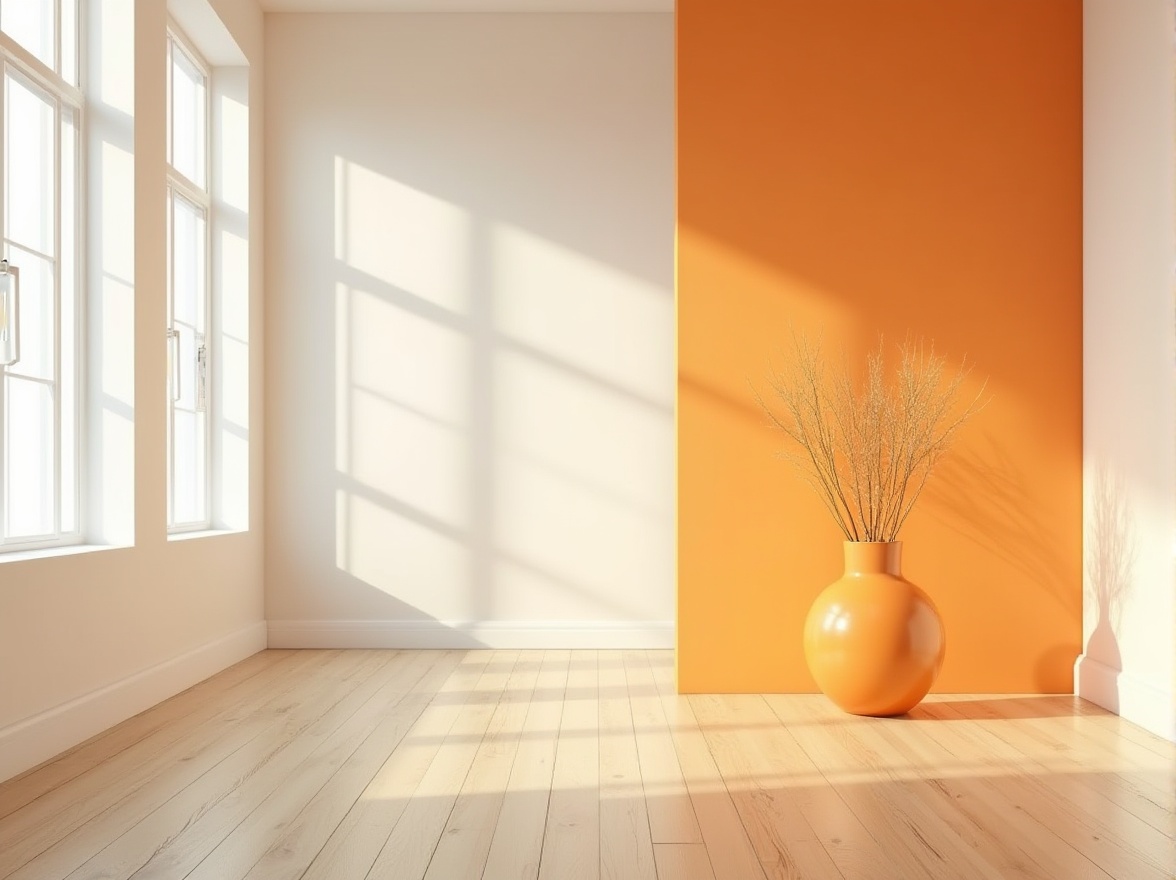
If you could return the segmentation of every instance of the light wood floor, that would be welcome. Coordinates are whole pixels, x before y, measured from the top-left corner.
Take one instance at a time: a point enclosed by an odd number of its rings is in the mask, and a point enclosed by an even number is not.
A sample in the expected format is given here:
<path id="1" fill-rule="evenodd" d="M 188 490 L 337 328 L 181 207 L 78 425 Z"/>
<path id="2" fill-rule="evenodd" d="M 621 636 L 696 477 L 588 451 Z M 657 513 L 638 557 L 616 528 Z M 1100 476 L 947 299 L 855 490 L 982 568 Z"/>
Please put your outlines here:
<path id="1" fill-rule="evenodd" d="M 1176 747 L 1072 697 L 935 697 L 902 719 L 861 719 L 837 713 L 821 696 L 675 696 L 671 652 L 354 651 L 270 651 L 257 655 L 0 788 L 0 878 L 106 878 L 227 880 L 391 878 L 404 880 L 632 878 L 698 880 L 944 880 L 948 878 L 1041 878 L 1045 880 L 1172 880 L 1176 873 Z"/>

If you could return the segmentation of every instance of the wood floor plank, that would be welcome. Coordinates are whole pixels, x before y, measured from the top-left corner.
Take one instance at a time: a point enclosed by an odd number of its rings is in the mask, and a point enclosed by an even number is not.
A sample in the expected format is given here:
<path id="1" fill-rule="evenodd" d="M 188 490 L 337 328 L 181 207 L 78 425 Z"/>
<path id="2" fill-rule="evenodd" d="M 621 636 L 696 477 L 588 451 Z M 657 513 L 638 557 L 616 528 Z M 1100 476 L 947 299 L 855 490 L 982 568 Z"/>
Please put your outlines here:
<path id="1" fill-rule="evenodd" d="M 933 724 L 906 719 L 865 724 L 857 729 L 853 738 L 862 740 L 903 777 L 914 779 L 907 784 L 947 821 L 965 842 L 983 855 L 1009 880 L 1051 880 L 1062 877 L 1078 880 L 1106 880 L 1106 873 L 1056 836 L 1035 817 L 1014 809 L 1000 791 L 1000 775 L 983 773 L 981 762 L 989 756 L 985 753 L 944 747 Z"/>
<path id="2" fill-rule="evenodd" d="M 1077 804 L 1085 804 L 1088 811 L 1101 814 L 1123 810 L 1170 839 L 1176 837 L 1176 789 L 1167 797 L 1159 797 L 1151 783 L 1156 771 L 1163 772 L 1171 762 L 1156 751 L 1154 758 L 1146 758 L 1146 765 L 1101 753 L 1099 758 L 1072 748 L 1058 748 L 1052 739 L 1042 744 L 1038 738 L 1017 735 L 1017 721 L 1003 718 L 979 725 L 985 736 L 1003 760 L 1036 768 L 1034 775 L 1045 785 Z M 914 718 L 935 718 L 940 723 L 966 724 L 968 720 L 955 709 L 945 709 L 940 703 L 916 708 Z M 1094 723 L 1101 721 L 1101 716 L 1094 716 Z"/>
<path id="3" fill-rule="evenodd" d="M 1176 829 L 1176 781 L 1167 789 L 1162 780 L 1176 761 L 1169 761 L 1150 750 L 1132 753 L 1129 757 L 1099 748 L 1092 751 L 1083 748 L 1081 742 L 1065 743 L 1059 739 L 1068 723 L 1061 719 L 1029 734 L 1022 720 L 992 711 L 978 711 L 969 707 L 974 704 L 1009 703 L 1022 701 L 956 700 L 950 701 L 928 700 L 910 713 L 914 719 L 936 719 L 943 723 L 968 726 L 967 721 L 982 721 L 983 734 L 1003 750 L 1012 749 L 1043 769 L 1069 777 L 1171 837 Z M 1093 723 L 1101 723 L 1101 717 L 1096 715 Z"/>
<path id="4" fill-rule="evenodd" d="M 140 878 L 185 875 L 238 824 L 250 805 L 257 805 L 309 756 L 337 737 L 340 726 L 347 724 L 369 732 L 371 719 L 355 718 L 355 713 L 380 686 L 379 674 L 391 666 L 399 675 L 408 674 L 419 661 L 415 656 L 369 651 L 364 662 L 340 685 L 306 697 L 282 719 L 282 725 L 260 735 L 150 812 L 119 836 L 113 832 L 124 825 L 127 811 L 122 816 L 105 814 L 80 829 L 90 840 L 100 843 L 103 839 L 114 840 L 71 873 L 66 880 L 113 880 L 137 874 Z M 71 849 L 80 849 L 78 840 L 70 840 Z M 137 794 L 141 808 L 149 803 Z M 121 819 L 118 825 L 111 827 L 111 822 Z"/>
<path id="5" fill-rule="evenodd" d="M 421 880 L 424 876 L 475 756 L 508 686 L 519 652 L 504 651 L 495 653 L 489 668 L 482 676 L 472 695 L 468 695 L 460 714 L 428 768 L 368 873 L 370 880 Z"/>
<path id="6" fill-rule="evenodd" d="M 270 849 L 276 837 L 281 837 L 303 809 L 330 780 L 371 731 L 371 718 L 366 723 L 336 725 L 325 735 L 313 752 L 290 770 L 284 783 L 275 789 L 232 830 L 187 876 L 188 880 L 222 880 L 227 877 L 240 878 L 247 876 Z M 366 704 L 372 695 L 364 694 Z M 353 721 L 353 712 L 346 720 Z"/>
<path id="7" fill-rule="evenodd" d="M 654 843 L 654 849 L 657 872 L 657 880 L 715 880 L 705 845 L 701 844 L 681 844 L 677 843 L 659 844 Z"/>
<path id="8" fill-rule="evenodd" d="M 1077 790 L 1071 781 L 1053 771 L 1041 777 L 1030 772 L 1008 773 L 1008 764 L 1021 756 L 983 720 L 961 719 L 963 723 L 948 724 L 936 729 L 936 737 L 949 748 L 974 751 L 983 765 L 990 767 L 992 776 L 1001 778 L 1000 793 L 1007 800 L 1009 809 L 1034 817 L 1054 834 L 1113 877 L 1129 877 L 1135 880 L 1171 880 L 1172 865 L 1176 864 L 1176 841 L 1126 811 L 1113 811 L 1107 819 L 1105 811 L 1089 812 L 1058 793 L 1059 788 L 1072 794 Z"/>
<path id="9" fill-rule="evenodd" d="M 402 740 L 383 764 L 303 875 L 303 880 L 335 880 L 366 877 L 421 781 L 468 701 L 481 696 L 478 686 L 495 652 L 487 650 L 467 652 Z"/>
<path id="10" fill-rule="evenodd" d="M 711 857 L 711 864 L 716 880 L 765 880 L 764 871 L 743 825 L 726 785 L 692 709 L 688 697 L 677 695 L 674 689 L 672 662 L 668 662 L 665 654 L 650 655 L 653 675 L 678 756 L 679 762 L 704 842 Z"/>
<path id="11" fill-rule="evenodd" d="M 210 700 L 183 722 L 157 729 L 137 742 L 134 748 L 121 750 L 72 779 L 68 786 L 56 786 L 0 820 L 0 878 L 31 858 L 30 849 L 36 854 L 162 772 L 172 763 L 174 754 L 208 742 L 232 727 L 241 719 L 259 711 L 259 705 L 278 705 L 283 695 L 295 686 L 301 674 L 324 675 L 332 674 L 331 664 L 355 662 L 337 652 L 330 652 L 316 657 L 309 654 L 288 658 L 276 665 L 275 675 L 253 685 L 248 684 L 234 691 L 228 701 Z M 23 787 L 26 777 L 16 780 L 17 787 Z M 257 699 L 263 693 L 272 703 Z"/>
<path id="12" fill-rule="evenodd" d="M 819 695 L 677 695 L 671 651 L 462 651 L 302 651 L 259 654 L 0 787 L 0 880 L 602 880 L 1174 880 L 1176 871 L 1176 747 L 1082 701 L 1068 697 L 937 695 L 900 719 L 846 716 Z"/>
<path id="13" fill-rule="evenodd" d="M 571 657 L 557 747 L 539 875 L 540 880 L 600 880 L 599 823 L 599 676 L 597 651 L 577 651 Z"/>
<path id="14" fill-rule="evenodd" d="M 505 792 L 518 751 L 523 728 L 542 664 L 542 653 L 531 651 L 521 654 L 479 746 L 426 871 L 424 880 L 447 880 L 454 877 L 482 877 L 495 829 L 498 825 Z"/>
<path id="15" fill-rule="evenodd" d="M 1091 726 L 1108 731 L 1114 736 L 1129 740 L 1153 752 L 1166 761 L 1169 766 L 1176 766 L 1176 742 L 1170 742 L 1090 701 L 1077 697 L 1073 697 L 1072 707 L 1073 715 L 1085 719 L 1081 724 L 1081 729 Z M 1059 698 L 1049 697 L 1043 698 L 1051 701 Z"/>
<path id="16" fill-rule="evenodd" d="M 809 857 L 808 876 L 834 879 L 860 877 L 897 879 L 905 876 L 850 805 L 826 781 L 817 766 L 761 699 L 756 695 L 694 696 L 690 701 L 760 861 L 773 876 L 801 875 L 798 858 Z"/>
<path id="17" fill-rule="evenodd" d="M 280 712 L 255 735 L 246 737 L 247 726 L 240 727 L 241 739 L 236 746 L 232 737 L 225 738 L 217 750 L 186 762 L 183 775 L 164 776 L 138 789 L 130 802 L 123 802 L 93 818 L 13 875 L 11 880 L 28 880 L 48 876 L 80 880 L 84 878 L 126 878 L 140 867 L 169 833 L 184 827 L 191 817 L 220 800 L 233 786 L 233 781 L 247 775 L 289 749 L 296 751 L 312 749 L 320 730 L 330 729 L 353 710 L 354 702 L 372 673 L 389 659 L 387 655 L 373 652 L 363 657 L 350 673 L 317 700 L 294 694 L 290 711 Z"/>
<path id="18" fill-rule="evenodd" d="M 460 651 L 417 653 L 423 660 L 414 668 L 406 669 L 402 677 L 392 677 L 381 690 L 348 724 L 359 727 L 361 743 L 293 819 L 287 822 L 282 816 L 273 817 L 274 831 L 264 836 L 272 841 L 265 853 L 246 876 L 246 880 L 296 880 L 302 876 L 383 763 L 399 744 L 456 665 Z M 282 791 L 279 796 L 286 799 L 288 792 Z M 296 772 L 305 773 L 301 765 Z"/>
<path id="19" fill-rule="evenodd" d="M 372 652 L 378 658 L 381 653 L 390 660 L 369 677 L 365 686 L 355 690 L 318 717 L 301 742 L 282 745 L 271 741 L 268 756 L 251 749 L 255 764 L 226 777 L 234 784 L 219 799 L 208 803 L 189 815 L 177 803 L 170 812 L 175 819 L 188 819 L 179 830 L 158 840 L 155 849 L 132 876 L 137 880 L 161 880 L 187 876 L 200 865 L 238 829 L 249 823 L 256 810 L 275 796 L 285 797 L 288 779 L 298 775 L 305 761 L 313 761 L 316 754 L 334 751 L 339 740 L 353 733 L 357 724 L 363 725 L 363 719 L 355 719 L 356 712 L 379 697 L 379 690 L 389 683 L 410 682 L 419 675 L 422 663 L 419 655 Z M 315 691 L 328 691 L 320 686 Z"/>
<path id="20" fill-rule="evenodd" d="M 608 651 L 599 653 L 599 678 L 601 694 L 599 706 L 600 854 L 602 880 L 656 880 L 656 871 L 649 823 L 622 652 Z"/>
<path id="21" fill-rule="evenodd" d="M 624 655 L 624 662 L 651 838 L 654 843 L 703 843 L 702 838 L 674 747 L 673 738 L 668 726 L 653 676 L 648 655 L 642 651 L 627 651 Z"/>
<path id="22" fill-rule="evenodd" d="M 56 854 L 50 852 L 61 841 L 99 816 L 108 812 L 117 817 L 120 803 L 137 814 L 162 802 L 200 777 L 207 770 L 272 727 L 285 725 L 285 717 L 302 702 L 296 691 L 301 684 L 299 678 L 286 675 L 272 697 L 251 705 L 237 704 L 184 731 L 144 761 L 135 763 L 136 754 L 122 753 L 83 776 L 77 785 L 59 787 L 21 810 L 0 821 L 0 877 L 8 877 L 37 858 L 41 866 L 60 858 L 71 861 L 63 849 Z M 331 652 L 328 656 L 294 661 L 297 668 L 308 670 L 311 681 L 338 682 L 354 672 L 366 659 L 360 655 Z M 29 871 L 28 876 L 55 876 L 44 867 Z M 60 877 L 72 871 L 76 863 L 67 870 L 55 869 Z"/>
<path id="23" fill-rule="evenodd" d="M 568 678 L 570 652 L 565 650 L 546 652 L 523 728 L 522 739 L 505 790 L 502 807 L 496 825 L 482 880 L 535 880 L 538 876 L 551 791 L 557 744 Z"/>
<path id="24" fill-rule="evenodd" d="M 139 756 L 145 755 L 146 739 L 157 733 L 184 729 L 180 725 L 189 725 L 245 682 L 252 680 L 251 693 L 259 693 L 269 685 L 269 676 L 262 675 L 292 655 L 291 651 L 261 651 L 202 682 L 121 723 L 6 782 L 0 789 L 0 820 L 58 787 L 101 765 L 131 747 L 137 746 Z"/>
<path id="25" fill-rule="evenodd" d="M 1176 812 L 1176 761 L 1137 743 L 1131 738 L 1118 736 L 1105 726 L 1101 716 L 1097 716 L 1088 724 L 1073 708 L 1084 702 L 1077 698 L 975 697 L 963 696 L 951 699 L 933 698 L 916 707 L 911 714 L 916 718 L 926 714 L 961 720 L 990 722 L 986 729 L 1014 745 L 1029 748 L 1036 754 L 1050 754 L 1060 760 L 1071 759 L 1089 766 L 1109 766 L 1135 790 L 1162 806 L 1168 812 Z"/>
<path id="26" fill-rule="evenodd" d="M 886 837 L 877 823 L 869 826 L 889 853 L 901 844 L 936 876 L 997 880 L 1007 878 L 1008 861 L 1003 866 L 991 857 L 1000 850 L 981 851 L 965 826 L 949 821 L 940 811 L 941 805 L 916 783 L 920 774 L 905 767 L 897 767 L 866 740 L 865 730 L 894 722 L 890 720 L 857 717 L 840 712 L 822 697 L 777 695 L 765 695 L 765 701 L 835 788 L 846 782 L 842 790 L 857 803 L 866 804 L 872 815 L 879 811 L 890 815 L 894 820 Z"/>
<path id="27" fill-rule="evenodd" d="M 834 785 L 855 810 L 866 808 L 872 817 L 880 813 L 891 819 L 888 824 L 872 822 L 869 828 L 891 854 L 901 845 L 935 877 L 956 877 L 971 880 L 1002 880 L 1000 869 L 974 849 L 931 804 L 919 796 L 918 788 L 901 785 L 875 752 L 851 737 L 852 732 L 863 726 L 887 722 L 843 714 L 826 700 L 768 694 L 764 699 L 772 709 L 788 699 L 805 710 L 798 715 L 786 716 L 811 723 L 785 724 L 828 780 L 848 776 L 846 786 Z"/>
<path id="28" fill-rule="evenodd" d="M 318 724 L 310 753 L 298 754 L 299 761 L 289 768 L 282 783 L 269 791 L 261 802 L 248 812 L 240 823 L 211 850 L 187 876 L 191 880 L 221 880 L 228 877 L 239 878 L 245 876 L 264 855 L 272 840 L 289 824 L 302 808 L 329 780 L 339 767 L 355 750 L 370 731 L 370 727 L 349 723 L 358 709 L 369 701 L 381 682 L 377 678 L 358 695 L 359 699 L 351 699 L 340 705 L 338 714 L 324 715 Z"/>

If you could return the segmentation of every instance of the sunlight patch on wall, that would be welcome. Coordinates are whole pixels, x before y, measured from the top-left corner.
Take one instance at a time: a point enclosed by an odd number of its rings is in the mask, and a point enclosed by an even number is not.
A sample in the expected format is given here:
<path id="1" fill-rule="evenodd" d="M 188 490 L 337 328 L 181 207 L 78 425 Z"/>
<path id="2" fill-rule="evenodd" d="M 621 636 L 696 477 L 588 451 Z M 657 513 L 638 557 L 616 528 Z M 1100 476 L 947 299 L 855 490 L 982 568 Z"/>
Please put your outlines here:
<path id="1" fill-rule="evenodd" d="M 109 402 L 131 406 L 134 399 L 134 364 L 133 349 L 125 345 L 110 344 L 101 346 L 101 356 L 102 396 Z M 105 340 L 120 340 L 125 336 L 127 327 L 133 327 L 134 309 L 134 289 L 129 283 L 105 275 L 102 280 L 101 312 L 97 317 Z"/>
<path id="2" fill-rule="evenodd" d="M 229 94 L 219 94 L 214 114 L 214 130 L 218 142 L 215 147 L 223 157 L 249 157 L 249 109 L 246 103 Z M 214 186 L 217 197 L 225 205 L 242 212 L 249 212 L 249 161 L 230 161 L 221 163 L 218 167 Z M 218 71 L 214 73 L 214 91 L 222 87 L 248 90 L 248 68 L 238 70 Z"/>
<path id="3" fill-rule="evenodd" d="M 239 235 L 224 229 L 220 236 L 216 270 L 221 291 L 219 319 L 220 329 L 219 345 L 224 378 L 218 391 L 221 396 L 223 420 L 241 428 L 248 428 L 248 360 L 249 321 L 248 308 L 249 244 Z M 239 381 L 227 381 L 230 377 Z"/>
<path id="4" fill-rule="evenodd" d="M 416 509 L 428 517 L 457 528 L 467 526 L 469 519 L 469 438 L 463 431 L 436 422 L 375 393 L 356 387 L 352 392 L 350 405 L 351 477 L 361 484 Z"/>
<path id="5" fill-rule="evenodd" d="M 398 513 L 379 501 L 368 498 L 361 488 L 341 488 L 336 491 L 336 566 L 362 581 L 433 615 L 453 617 L 453 596 L 464 596 L 470 577 L 469 549 L 461 542 L 440 533 L 429 524 L 410 515 Z"/>
<path id="6" fill-rule="evenodd" d="M 500 405 L 497 422 L 495 537 L 503 559 L 495 568 L 496 587 L 520 595 L 558 589 L 587 615 L 622 612 L 630 619 L 649 619 L 665 602 L 656 586 L 672 583 L 672 520 L 666 513 L 673 504 L 673 430 L 670 416 L 580 376 L 517 353 L 501 352 L 496 356 L 495 379 Z M 651 546 L 660 546 L 665 552 L 651 552 Z"/>
<path id="7" fill-rule="evenodd" d="M 421 423 L 452 431 L 467 425 L 469 418 L 470 341 L 462 333 L 394 304 L 374 293 L 337 283 L 335 304 L 336 466 L 340 472 L 359 478 L 353 467 L 353 448 L 362 430 L 352 410 L 357 393 L 364 393 L 368 400 L 383 400 L 406 415 L 415 414 Z"/>
<path id="8" fill-rule="evenodd" d="M 494 319 L 503 335 L 545 352 L 555 353 L 574 367 L 669 408 L 673 403 L 674 324 L 672 291 L 529 232 L 499 222 L 492 227 L 493 281 L 495 292 Z"/>
<path id="9" fill-rule="evenodd" d="M 339 156 L 335 160 L 335 258 L 356 270 L 450 312 L 461 314 L 468 312 L 469 283 L 467 258 L 470 220 L 467 212 L 441 199 L 408 186 Z"/>
<path id="10" fill-rule="evenodd" d="M 108 141 L 100 143 L 100 165 L 99 178 L 101 182 L 101 222 L 103 230 L 125 230 L 134 228 L 134 202 L 125 195 L 134 191 L 134 157 L 130 152 Z M 129 282 L 134 276 L 134 251 L 133 242 L 127 235 L 103 234 L 100 261 L 103 271 L 108 276 Z"/>
<path id="11" fill-rule="evenodd" d="M 90 80 L 90 88 L 94 91 L 97 101 L 130 117 L 134 112 L 134 51 L 133 38 L 134 0 L 99 0 L 90 5 L 90 15 L 97 33 L 97 45 L 89 44 L 94 56 L 90 68 L 98 74 Z"/>

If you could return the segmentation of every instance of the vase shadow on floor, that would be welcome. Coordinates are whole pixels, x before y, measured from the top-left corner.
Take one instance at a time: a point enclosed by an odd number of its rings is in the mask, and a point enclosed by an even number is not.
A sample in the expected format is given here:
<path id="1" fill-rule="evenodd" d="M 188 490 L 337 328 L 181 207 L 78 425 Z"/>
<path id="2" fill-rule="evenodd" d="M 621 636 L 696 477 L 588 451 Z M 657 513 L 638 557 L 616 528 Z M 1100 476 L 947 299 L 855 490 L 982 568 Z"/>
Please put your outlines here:
<path id="1" fill-rule="evenodd" d="M 1091 714 L 1080 706 L 1081 700 L 1077 696 L 1065 694 L 1037 695 L 968 698 L 949 695 L 929 698 L 912 709 L 904 718 L 919 721 L 1000 720 L 1065 717 Z"/>

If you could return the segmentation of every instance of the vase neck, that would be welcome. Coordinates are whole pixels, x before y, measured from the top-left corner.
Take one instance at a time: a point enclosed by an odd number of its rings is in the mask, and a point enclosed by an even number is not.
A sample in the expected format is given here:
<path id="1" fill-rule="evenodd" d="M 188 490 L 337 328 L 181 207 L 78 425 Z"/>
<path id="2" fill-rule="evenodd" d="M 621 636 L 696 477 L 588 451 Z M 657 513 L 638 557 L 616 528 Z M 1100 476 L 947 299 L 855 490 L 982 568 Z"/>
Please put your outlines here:
<path id="1" fill-rule="evenodd" d="M 846 574 L 888 574 L 901 577 L 901 559 L 902 541 L 891 542 L 844 542 L 844 566 Z"/>

